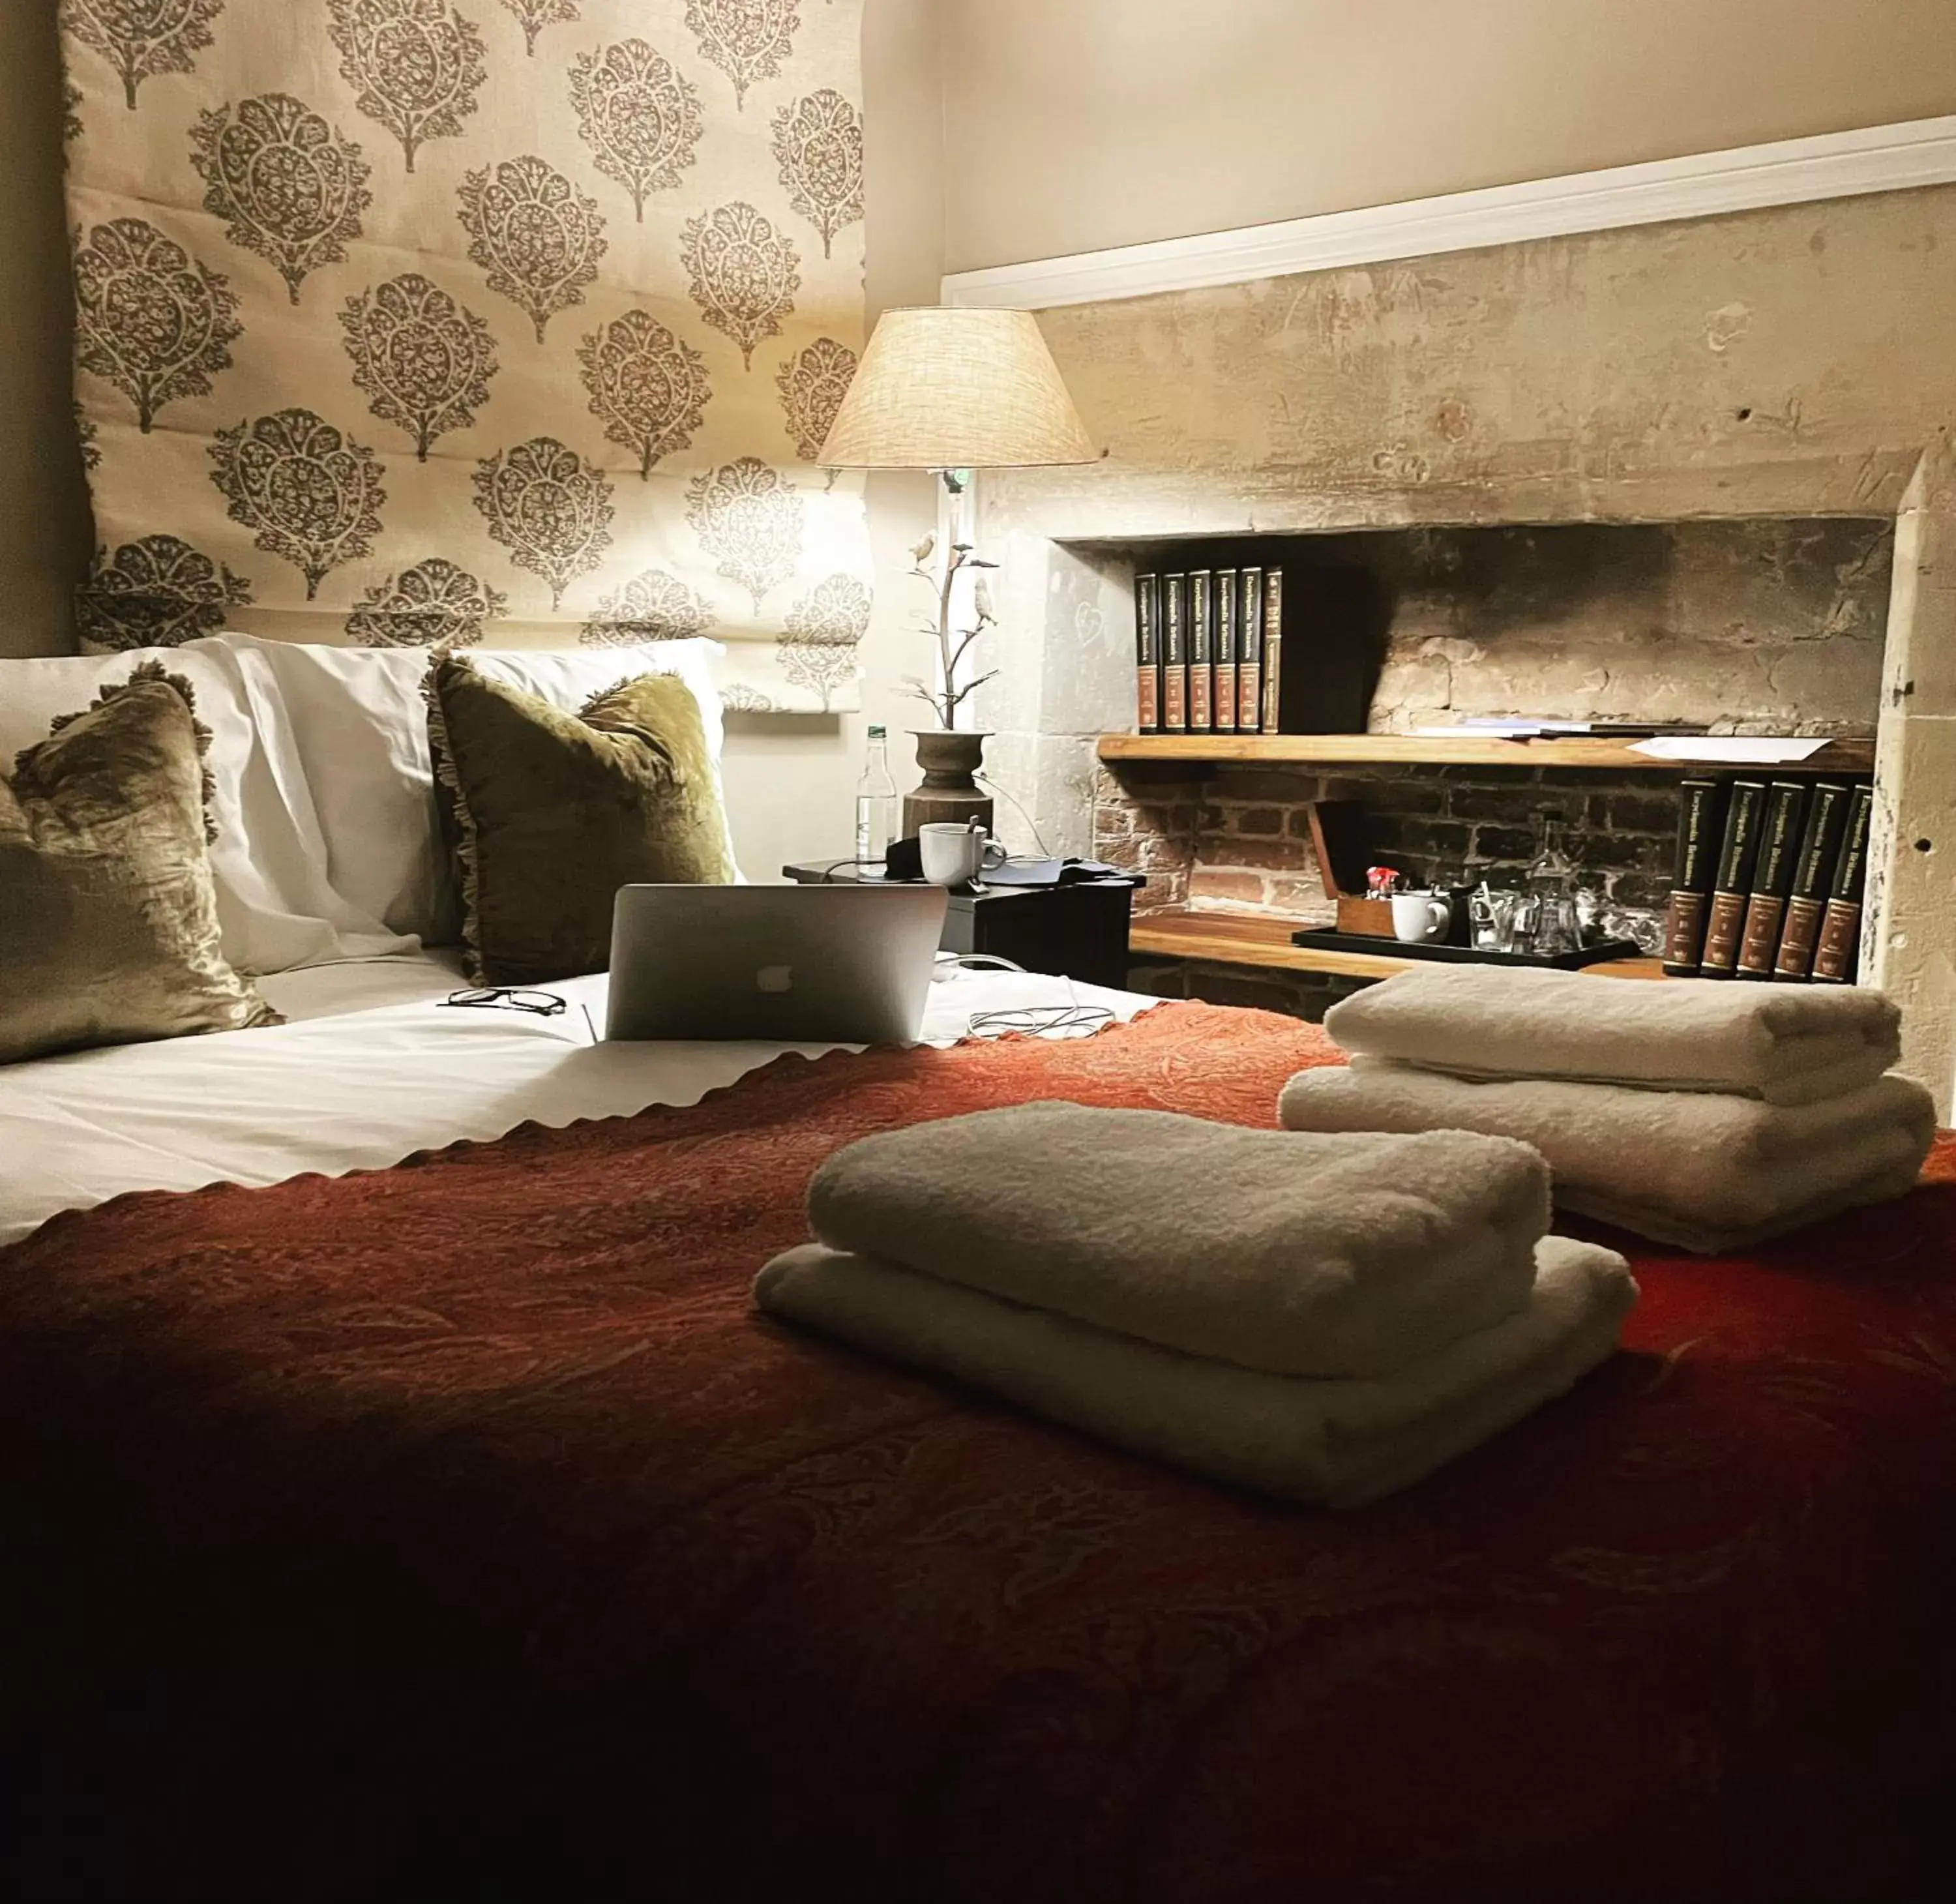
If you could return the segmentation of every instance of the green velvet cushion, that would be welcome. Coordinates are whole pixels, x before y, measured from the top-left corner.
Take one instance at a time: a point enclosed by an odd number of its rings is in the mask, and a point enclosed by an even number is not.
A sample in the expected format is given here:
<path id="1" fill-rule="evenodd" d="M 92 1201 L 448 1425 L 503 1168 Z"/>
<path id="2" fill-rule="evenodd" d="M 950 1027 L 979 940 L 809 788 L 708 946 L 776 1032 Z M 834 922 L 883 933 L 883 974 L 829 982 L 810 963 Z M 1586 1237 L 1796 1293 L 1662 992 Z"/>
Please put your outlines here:
<path id="1" fill-rule="evenodd" d="M 71 1049 L 279 1023 L 279 1017 L 223 958 L 207 845 L 207 732 L 195 721 L 191 687 L 153 662 L 138 668 L 127 682 L 103 687 L 91 708 L 55 721 L 50 738 L 18 755 L 11 778 L 0 777 L 0 1061 L 10 1062 Z"/>
<path id="2" fill-rule="evenodd" d="M 464 900 L 464 936 L 470 976 L 480 984 L 532 985 L 607 968 L 614 895 L 624 883 L 730 883 L 734 879 L 717 781 L 697 702 L 681 679 L 661 673 L 639 676 L 595 697 L 576 715 L 480 673 L 463 657 L 437 658 L 429 676 L 430 725 L 438 778 L 454 797 Z"/>

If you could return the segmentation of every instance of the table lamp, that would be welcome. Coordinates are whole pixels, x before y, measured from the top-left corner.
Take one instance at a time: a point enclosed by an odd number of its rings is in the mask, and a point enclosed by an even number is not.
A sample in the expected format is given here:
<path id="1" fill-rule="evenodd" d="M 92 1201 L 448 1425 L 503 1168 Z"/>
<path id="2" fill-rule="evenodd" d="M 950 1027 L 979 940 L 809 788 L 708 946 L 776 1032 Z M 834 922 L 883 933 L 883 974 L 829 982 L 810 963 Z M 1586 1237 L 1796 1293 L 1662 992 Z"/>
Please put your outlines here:
<path id="1" fill-rule="evenodd" d="M 954 515 L 976 469 L 1081 464 L 1098 458 L 1032 314 L 1017 311 L 920 307 L 891 308 L 881 315 L 817 460 L 829 467 L 933 469 L 942 473 Z M 983 734 L 957 731 L 958 709 L 973 689 L 992 677 L 966 666 L 973 644 L 994 620 L 981 573 L 973 578 L 971 626 L 954 627 L 954 589 L 960 571 L 990 568 L 954 529 L 942 558 L 931 568 L 936 537 L 918 545 L 914 571 L 936 589 L 939 686 L 913 686 L 941 723 L 941 730 L 916 731 L 923 784 L 904 801 L 903 831 L 907 837 L 926 822 L 992 820 L 992 803 L 972 778 L 981 761 Z"/>

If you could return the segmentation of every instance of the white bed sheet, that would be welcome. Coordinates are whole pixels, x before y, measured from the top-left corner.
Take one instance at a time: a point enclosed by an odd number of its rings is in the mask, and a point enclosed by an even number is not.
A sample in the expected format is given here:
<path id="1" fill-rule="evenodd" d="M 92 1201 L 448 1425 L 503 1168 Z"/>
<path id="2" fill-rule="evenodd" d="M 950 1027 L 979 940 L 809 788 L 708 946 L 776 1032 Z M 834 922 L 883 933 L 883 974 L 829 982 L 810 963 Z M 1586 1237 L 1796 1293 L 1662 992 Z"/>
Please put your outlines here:
<path id="1" fill-rule="evenodd" d="M 263 976 L 254 981 L 263 996 L 290 1024 L 399 1005 L 431 1003 L 444 998 L 465 985 L 461 949 L 454 947 L 360 961 L 341 961 Z"/>
<path id="2" fill-rule="evenodd" d="M 452 965 L 434 955 L 288 971 L 261 983 L 290 1021 L 283 1026 L 111 1048 L 0 1068 L 0 1246 L 21 1239 L 55 1214 L 142 1189 L 185 1191 L 219 1181 L 261 1186 L 311 1171 L 332 1175 L 392 1165 L 412 1153 L 462 1139 L 489 1140 L 528 1120 L 558 1127 L 582 1119 L 629 1114 L 655 1104 L 686 1106 L 788 1050 L 812 1056 L 839 1047 L 747 1043 L 593 1044 L 591 1027 L 604 1024 L 606 980 L 601 974 L 553 987 L 573 1001 L 566 1014 L 548 1019 L 508 1011 L 446 1009 L 437 1003 L 459 984 Z M 1126 1021 L 1159 1000 L 1031 974 L 966 971 L 932 986 L 923 1039 L 942 1047 L 965 1036 L 974 1012 L 1030 1005 L 1100 1004 Z"/>

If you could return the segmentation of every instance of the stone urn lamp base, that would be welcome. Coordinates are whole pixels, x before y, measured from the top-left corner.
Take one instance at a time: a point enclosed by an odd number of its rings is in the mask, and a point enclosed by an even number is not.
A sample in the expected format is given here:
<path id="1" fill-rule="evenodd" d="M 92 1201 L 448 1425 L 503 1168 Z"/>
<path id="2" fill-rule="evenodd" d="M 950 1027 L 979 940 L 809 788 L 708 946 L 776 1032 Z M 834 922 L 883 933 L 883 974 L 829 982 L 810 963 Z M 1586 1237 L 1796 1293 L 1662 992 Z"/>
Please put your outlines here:
<path id="1" fill-rule="evenodd" d="M 924 775 L 920 786 L 904 798 L 901 829 L 905 838 L 914 838 L 924 824 L 946 823 L 967 825 L 974 819 L 981 821 L 988 832 L 992 829 L 994 800 L 979 788 L 972 776 L 981 764 L 985 734 L 973 731 L 914 731 L 918 764 Z"/>

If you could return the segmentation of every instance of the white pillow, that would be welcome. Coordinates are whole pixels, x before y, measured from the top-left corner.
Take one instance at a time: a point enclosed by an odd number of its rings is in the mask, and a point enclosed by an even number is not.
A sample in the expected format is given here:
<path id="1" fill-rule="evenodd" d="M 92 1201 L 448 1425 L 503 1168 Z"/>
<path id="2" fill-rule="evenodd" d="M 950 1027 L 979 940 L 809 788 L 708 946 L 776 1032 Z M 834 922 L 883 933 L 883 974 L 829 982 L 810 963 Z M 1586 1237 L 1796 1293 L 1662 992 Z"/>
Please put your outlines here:
<path id="1" fill-rule="evenodd" d="M 293 725 L 336 890 L 390 927 L 438 945 L 459 939 L 459 906 L 435 809 L 424 685 L 430 658 L 427 649 L 332 649 L 235 635 L 224 639 L 257 652 L 277 679 Z M 468 659 L 487 674 L 573 711 L 618 682 L 649 671 L 678 675 L 697 700 L 717 780 L 724 734 L 714 668 L 720 644 L 693 638 L 589 650 L 465 650 Z"/>
<path id="2" fill-rule="evenodd" d="M 429 651 L 417 648 L 377 649 L 326 647 L 234 634 L 227 639 L 255 652 L 279 682 L 317 817 L 334 888 L 392 929 L 436 945 L 459 939 L 459 908 L 437 825 L 424 691 Z"/>
<path id="3" fill-rule="evenodd" d="M 724 719 L 715 665 L 725 653 L 721 643 L 703 637 L 608 646 L 598 649 L 475 649 L 464 652 L 484 672 L 545 699 L 557 706 L 574 709 L 622 682 L 648 673 L 674 674 L 686 681 L 699 705 L 708 747 L 718 772 L 724 744 Z"/>
<path id="4" fill-rule="evenodd" d="M 369 911 L 352 902 L 330 882 L 326 841 L 277 680 L 255 655 L 229 637 L 203 637 L 179 646 L 81 656 L 0 659 L 0 754 L 8 759 L 46 737 L 55 717 L 85 709 L 103 684 L 125 680 L 139 663 L 155 660 L 191 682 L 198 719 L 210 730 L 216 838 L 210 849 L 225 957 L 239 971 L 267 973 L 341 958 L 375 957 L 414 949 Z"/>

